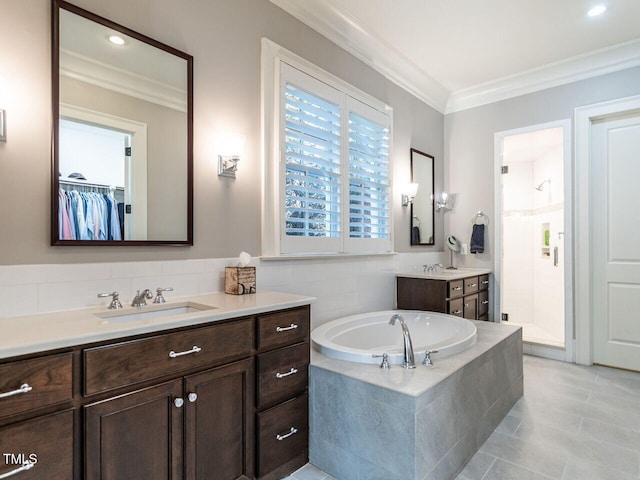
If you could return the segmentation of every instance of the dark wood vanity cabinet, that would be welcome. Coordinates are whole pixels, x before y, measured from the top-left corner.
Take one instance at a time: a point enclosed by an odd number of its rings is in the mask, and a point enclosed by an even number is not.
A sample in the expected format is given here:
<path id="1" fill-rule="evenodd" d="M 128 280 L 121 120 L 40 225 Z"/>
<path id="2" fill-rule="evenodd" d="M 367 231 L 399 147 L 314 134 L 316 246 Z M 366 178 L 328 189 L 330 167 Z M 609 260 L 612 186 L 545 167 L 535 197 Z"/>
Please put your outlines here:
<path id="1" fill-rule="evenodd" d="M 427 278 L 407 277 L 397 276 L 397 309 L 422 310 L 446 313 L 474 320 L 488 320 L 489 292 L 489 273 L 451 280 Z"/>
<path id="2" fill-rule="evenodd" d="M 33 467 L 15 473 L 17 478 L 32 480 L 118 480 L 132 478 L 163 480 L 205 480 L 276 479 L 289 473 L 308 462 L 308 401 L 309 327 L 310 307 L 306 306 L 133 338 L 76 347 L 71 352 L 3 360 L 0 364 L 0 453 L 12 453 L 15 457 L 0 458 L 0 476 L 22 467 L 20 455 L 36 454 L 37 462 Z M 20 389 L 25 385 L 32 388 L 7 396 L 2 394 Z"/>

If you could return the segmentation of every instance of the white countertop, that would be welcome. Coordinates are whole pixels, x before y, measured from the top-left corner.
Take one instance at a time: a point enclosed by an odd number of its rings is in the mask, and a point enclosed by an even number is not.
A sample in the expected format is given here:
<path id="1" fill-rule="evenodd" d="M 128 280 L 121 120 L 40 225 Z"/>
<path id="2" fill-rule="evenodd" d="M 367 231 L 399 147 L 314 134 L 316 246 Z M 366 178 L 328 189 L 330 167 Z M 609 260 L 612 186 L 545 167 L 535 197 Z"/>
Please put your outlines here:
<path id="1" fill-rule="evenodd" d="M 7 318 L 0 318 L 0 358 L 5 358 L 94 342 L 194 325 L 310 304 L 316 298 L 305 296 L 266 291 L 243 295 L 232 295 L 218 293 L 169 299 L 165 304 L 160 305 L 149 303 L 144 307 L 127 307 L 117 310 L 108 310 L 105 306 L 84 309 Z M 148 319 L 114 322 L 100 316 L 119 315 L 130 313 L 138 313 L 184 305 L 187 303 L 198 304 L 211 309 Z"/>
<path id="2" fill-rule="evenodd" d="M 456 280 L 474 276 L 489 274 L 491 273 L 491 269 L 475 268 L 460 268 L 455 270 L 439 269 L 435 271 L 423 273 L 421 269 L 417 272 L 409 272 L 397 273 L 395 277 L 443 280 Z"/>

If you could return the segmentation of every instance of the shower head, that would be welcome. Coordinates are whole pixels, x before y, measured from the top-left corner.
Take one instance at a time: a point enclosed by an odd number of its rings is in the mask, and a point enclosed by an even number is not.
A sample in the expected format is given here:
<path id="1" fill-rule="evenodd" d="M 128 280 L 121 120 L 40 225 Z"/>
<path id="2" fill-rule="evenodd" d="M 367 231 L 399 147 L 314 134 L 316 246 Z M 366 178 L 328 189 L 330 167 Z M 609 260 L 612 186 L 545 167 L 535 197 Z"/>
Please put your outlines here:
<path id="1" fill-rule="evenodd" d="M 541 191 L 543 190 L 543 187 L 545 183 L 551 183 L 551 179 L 550 178 L 546 178 L 548 179 L 543 180 L 539 185 L 535 187 L 536 190 Z"/>

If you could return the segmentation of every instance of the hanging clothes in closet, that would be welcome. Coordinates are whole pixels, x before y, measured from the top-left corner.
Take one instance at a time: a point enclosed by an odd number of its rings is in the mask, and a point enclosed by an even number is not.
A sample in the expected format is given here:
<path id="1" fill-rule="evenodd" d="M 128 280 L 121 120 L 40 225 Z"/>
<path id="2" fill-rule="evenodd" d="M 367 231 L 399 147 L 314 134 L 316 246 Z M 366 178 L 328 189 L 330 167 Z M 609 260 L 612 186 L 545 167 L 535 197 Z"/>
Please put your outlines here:
<path id="1" fill-rule="evenodd" d="M 117 203 L 111 191 L 107 193 L 70 191 L 60 188 L 59 193 L 59 239 L 64 240 L 122 240 L 123 234 L 119 217 Z"/>

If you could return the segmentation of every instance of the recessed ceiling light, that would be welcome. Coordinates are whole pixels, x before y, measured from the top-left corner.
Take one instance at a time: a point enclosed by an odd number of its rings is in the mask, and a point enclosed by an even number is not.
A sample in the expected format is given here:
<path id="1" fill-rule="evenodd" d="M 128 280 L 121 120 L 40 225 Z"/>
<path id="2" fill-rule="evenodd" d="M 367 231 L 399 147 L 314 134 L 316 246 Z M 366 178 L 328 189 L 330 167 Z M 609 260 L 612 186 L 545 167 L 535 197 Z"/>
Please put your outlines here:
<path id="1" fill-rule="evenodd" d="M 591 8 L 588 12 L 588 16 L 592 17 L 597 16 L 605 12 L 606 10 L 607 9 L 605 5 L 598 5 Z"/>
<path id="2" fill-rule="evenodd" d="M 120 46 L 125 44 L 125 40 L 121 37 L 117 35 L 112 35 L 108 38 L 111 43 L 112 43 Z"/>

